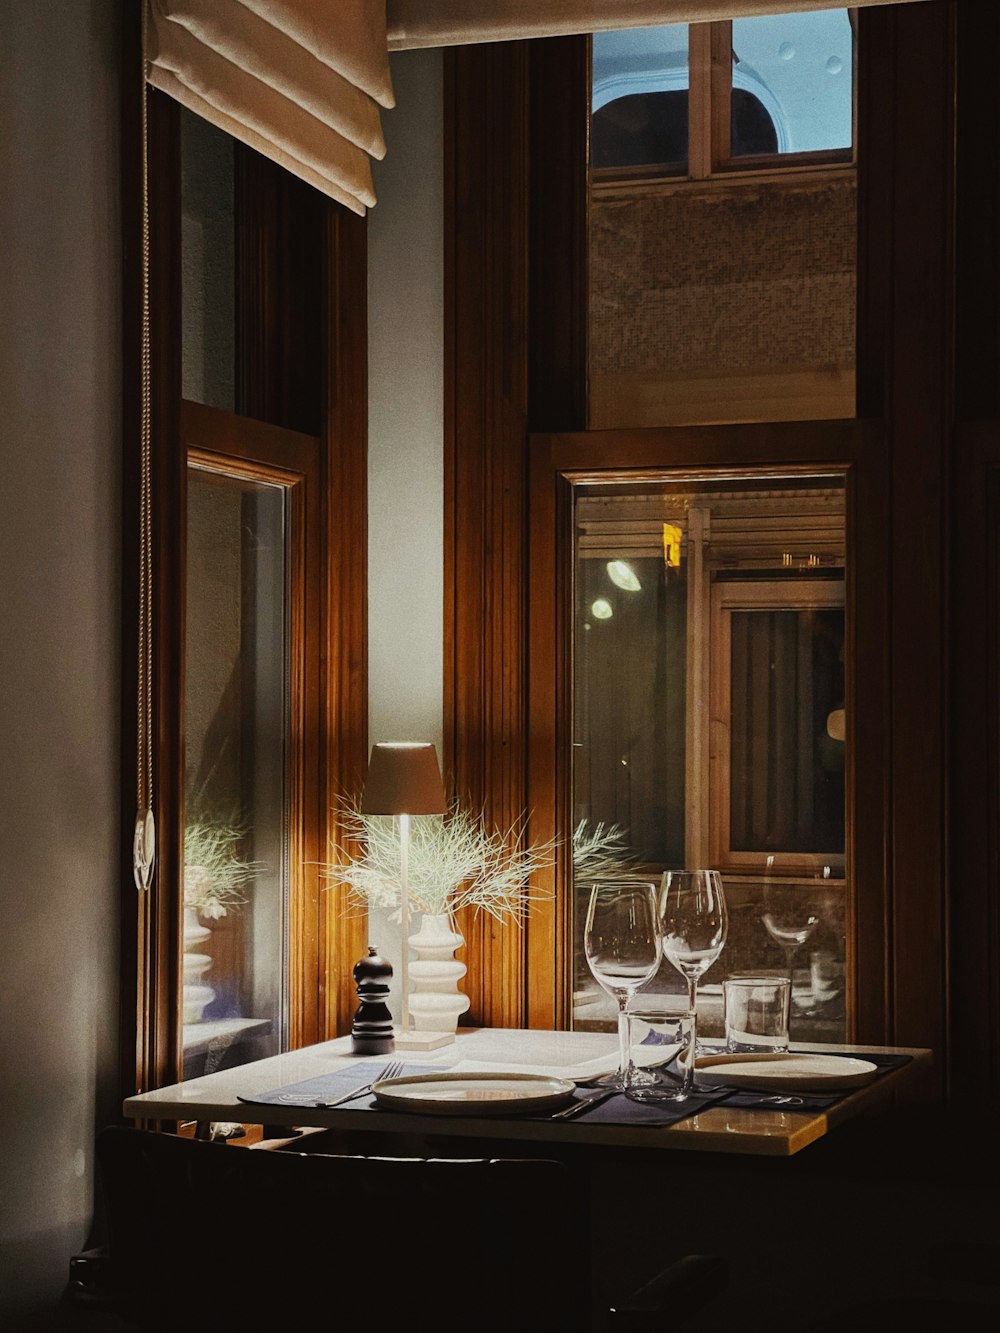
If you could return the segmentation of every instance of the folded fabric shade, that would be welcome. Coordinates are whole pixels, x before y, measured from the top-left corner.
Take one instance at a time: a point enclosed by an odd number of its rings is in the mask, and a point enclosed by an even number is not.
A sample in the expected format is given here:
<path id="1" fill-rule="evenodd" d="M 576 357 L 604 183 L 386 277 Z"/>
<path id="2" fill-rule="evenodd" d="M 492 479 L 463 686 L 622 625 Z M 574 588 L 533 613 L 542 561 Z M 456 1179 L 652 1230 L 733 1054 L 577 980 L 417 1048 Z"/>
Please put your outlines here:
<path id="1" fill-rule="evenodd" d="M 571 34 L 681 22 L 702 22 L 755 15 L 843 8 L 831 0 L 478 0 L 473 4 L 466 0 L 387 0 L 387 29 L 389 50 L 465 44 Z M 914 0 L 853 0 L 854 6 L 879 3 L 906 3 Z"/>
<path id="2" fill-rule="evenodd" d="M 378 107 L 394 105 L 385 39 L 385 0 L 203 0 L 147 0 L 145 47 L 148 81 L 195 112 L 359 214 L 375 202 L 369 160 L 385 154 Z"/>

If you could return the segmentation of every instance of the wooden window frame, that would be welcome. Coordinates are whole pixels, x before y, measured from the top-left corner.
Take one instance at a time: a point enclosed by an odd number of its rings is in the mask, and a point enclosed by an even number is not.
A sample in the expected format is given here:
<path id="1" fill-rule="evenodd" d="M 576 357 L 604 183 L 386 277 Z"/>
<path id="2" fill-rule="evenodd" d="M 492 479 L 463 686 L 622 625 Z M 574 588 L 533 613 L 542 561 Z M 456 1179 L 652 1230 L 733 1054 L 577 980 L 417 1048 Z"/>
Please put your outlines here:
<path id="1" fill-rule="evenodd" d="M 852 143 L 849 149 L 733 157 L 731 148 L 733 20 L 728 19 L 689 24 L 689 121 L 687 162 L 658 164 L 633 167 L 590 168 L 591 189 L 599 197 L 641 193 L 665 193 L 725 182 L 732 187 L 805 177 L 812 181 L 854 174 L 856 169 L 857 81 L 857 39 L 852 44 Z M 856 11 L 847 7 L 856 34 Z"/>
<path id="2" fill-rule="evenodd" d="M 319 1040 L 320 953 L 307 942 L 319 939 L 319 831 L 322 826 L 320 755 L 320 658 L 318 638 L 321 628 L 322 551 L 321 516 L 321 441 L 317 438 L 186 400 L 181 404 L 181 437 L 188 468 L 199 467 L 219 475 L 277 485 L 286 492 L 288 507 L 288 716 L 287 720 L 289 865 L 288 906 L 288 1045 L 293 1048 Z M 186 620 L 182 632 L 186 642 Z"/>
<path id="3" fill-rule="evenodd" d="M 887 1033 L 883 995 L 891 966 L 892 942 L 884 932 L 887 902 L 883 872 L 889 839 L 889 815 L 882 800 L 881 767 L 860 759 L 884 747 L 888 679 L 884 637 L 887 597 L 886 451 L 880 422 L 844 421 L 539 434 L 530 437 L 528 641 L 528 838 L 555 841 L 565 850 L 537 883 L 541 899 L 527 921 L 526 1009 L 530 1026 L 563 1027 L 571 1025 L 573 925 L 569 859 L 565 853 L 572 827 L 571 753 L 572 731 L 572 499 L 575 484 L 730 478 L 736 476 L 843 475 L 846 489 L 846 597 L 845 654 L 856 668 L 847 675 L 848 767 L 845 776 L 847 819 L 846 863 L 851 867 L 851 889 L 847 903 L 847 969 L 853 981 L 847 1007 L 848 1040 L 877 1040 Z"/>
<path id="4" fill-rule="evenodd" d="M 283 176 L 269 197 L 256 169 L 236 182 L 252 206 L 237 246 L 243 302 L 237 311 L 237 395 L 259 416 L 295 418 L 301 403 L 303 363 L 315 367 L 317 435 L 311 438 L 246 417 L 181 402 L 180 108 L 162 93 L 140 87 L 134 71 L 141 68 L 138 8 L 129 12 L 123 41 L 122 120 L 122 195 L 125 265 L 123 292 L 123 423 L 127 448 L 124 467 L 122 823 L 130 831 L 135 820 L 138 526 L 141 310 L 141 96 L 145 96 L 148 114 L 152 405 L 154 710 L 153 771 L 157 856 L 153 888 L 140 895 L 133 882 L 131 836 L 122 840 L 121 1081 L 124 1096 L 175 1082 L 181 1075 L 180 971 L 183 792 L 182 714 L 186 433 L 195 422 L 198 448 L 239 458 L 249 439 L 270 459 L 287 458 L 290 473 L 304 478 L 307 537 L 308 669 L 299 709 L 303 727 L 296 801 L 302 818 L 295 855 L 302 856 L 290 970 L 290 1045 L 299 1045 L 347 1032 L 356 1001 L 351 968 L 364 949 L 367 926 L 363 916 L 344 917 L 335 893 L 320 893 L 315 883 L 316 864 L 332 858 L 341 834 L 335 797 L 362 781 L 367 761 L 367 240 L 365 220 L 323 198 L 318 244 L 321 251 L 310 295 L 317 305 L 321 336 L 299 357 L 287 339 L 298 313 L 284 297 L 283 267 L 302 264 L 282 219 L 287 203 Z M 313 456 L 308 468 L 292 457 L 308 438 Z"/>
<path id="5" fill-rule="evenodd" d="M 711 741 L 709 745 L 708 810 L 709 836 L 708 864 L 727 873 L 747 873 L 760 869 L 763 852 L 736 851 L 731 847 L 730 818 L 732 755 L 731 715 L 732 693 L 731 650 L 732 613 L 742 611 L 844 609 L 846 614 L 843 580 L 792 579 L 745 582 L 714 582 L 711 587 L 708 644 Z M 778 874 L 809 873 L 817 859 L 830 859 L 843 855 L 839 850 L 818 849 L 806 854 L 777 850 L 773 854 L 772 870 Z M 692 859 L 701 865 L 702 858 L 695 853 Z"/>

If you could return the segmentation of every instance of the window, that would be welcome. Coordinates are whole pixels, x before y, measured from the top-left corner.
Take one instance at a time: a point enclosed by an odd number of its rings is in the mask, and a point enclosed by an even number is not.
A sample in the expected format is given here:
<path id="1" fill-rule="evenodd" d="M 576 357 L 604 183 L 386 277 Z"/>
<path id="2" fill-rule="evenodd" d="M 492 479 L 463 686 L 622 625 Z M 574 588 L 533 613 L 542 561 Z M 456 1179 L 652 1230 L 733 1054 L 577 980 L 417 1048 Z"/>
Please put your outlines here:
<path id="1" fill-rule="evenodd" d="M 602 858 L 657 875 L 666 869 L 700 865 L 721 870 L 732 915 L 725 956 L 707 975 L 698 1000 L 703 1031 L 720 1031 L 721 979 L 737 968 L 777 968 L 793 977 L 792 1033 L 798 1040 L 845 1040 L 849 879 L 845 835 L 845 492 L 843 476 L 773 473 L 765 479 L 748 473 L 713 482 L 677 476 L 607 485 L 583 481 L 573 486 L 575 615 L 573 641 L 572 819 L 578 835 L 573 872 L 573 1023 L 601 1027 L 613 1014 L 590 973 L 582 950 L 582 928 L 591 877 Z M 683 979 L 665 962 L 642 998 L 669 1005 L 683 1000 Z"/>
<path id="2" fill-rule="evenodd" d="M 597 33 L 593 41 L 591 140 L 592 177 L 595 188 L 611 189 L 625 182 L 708 178 L 718 175 L 847 164 L 853 161 L 853 92 L 854 42 L 851 10 L 838 9 L 809 13 L 758 17 L 696 25 L 678 25 Z"/>
<path id="3" fill-rule="evenodd" d="M 588 425 L 592 429 L 851 417 L 856 408 L 857 181 L 853 105 L 854 31 L 848 9 L 600 33 L 592 37 L 589 195 L 588 356 Z"/>
<path id="4" fill-rule="evenodd" d="M 365 223 L 309 186 L 164 97 L 149 91 L 153 516 L 151 560 L 155 573 L 152 785 L 157 841 L 154 885 L 137 900 L 135 1087 L 153 1088 L 344 1032 L 356 1001 L 350 969 L 361 948 L 361 924 L 345 922 L 319 882 L 319 868 L 338 832 L 329 794 L 342 790 L 366 758 L 366 681 L 356 665 L 364 632 L 365 570 L 357 555 L 357 526 L 334 522 L 338 508 L 365 513 Z"/>

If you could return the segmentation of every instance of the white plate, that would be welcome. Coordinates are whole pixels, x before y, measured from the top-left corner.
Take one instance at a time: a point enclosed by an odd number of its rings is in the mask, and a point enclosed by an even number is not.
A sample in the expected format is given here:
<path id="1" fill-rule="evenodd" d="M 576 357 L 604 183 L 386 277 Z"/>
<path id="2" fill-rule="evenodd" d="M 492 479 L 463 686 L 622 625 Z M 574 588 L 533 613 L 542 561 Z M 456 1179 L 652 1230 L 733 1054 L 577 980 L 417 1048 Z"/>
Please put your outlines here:
<path id="1" fill-rule="evenodd" d="M 378 1104 L 389 1108 L 452 1115 L 522 1114 L 553 1110 L 571 1100 L 576 1085 L 571 1080 L 544 1075 L 501 1073 L 466 1074 L 453 1072 L 443 1072 L 376 1081 L 371 1090 Z"/>
<path id="2" fill-rule="evenodd" d="M 708 1088 L 723 1085 L 765 1091 L 791 1092 L 806 1091 L 829 1092 L 863 1085 L 871 1081 L 878 1073 L 878 1067 L 872 1062 L 852 1057 L 789 1052 L 781 1054 L 730 1054 L 697 1057 L 695 1063 L 695 1084 Z"/>

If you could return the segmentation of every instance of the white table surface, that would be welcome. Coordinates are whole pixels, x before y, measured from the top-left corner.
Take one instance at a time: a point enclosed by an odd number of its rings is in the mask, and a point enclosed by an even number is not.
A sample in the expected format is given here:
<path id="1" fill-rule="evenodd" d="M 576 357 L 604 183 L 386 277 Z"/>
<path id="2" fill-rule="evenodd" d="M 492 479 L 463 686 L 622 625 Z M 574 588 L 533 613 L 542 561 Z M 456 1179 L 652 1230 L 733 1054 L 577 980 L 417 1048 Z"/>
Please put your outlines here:
<path id="1" fill-rule="evenodd" d="M 502 1118 L 447 1116 L 344 1107 L 330 1109 L 275 1106 L 242 1102 L 238 1097 L 258 1094 L 362 1062 L 375 1074 L 390 1057 L 352 1055 L 348 1035 L 336 1039 L 126 1098 L 122 1106 L 125 1117 L 136 1121 L 219 1122 L 477 1137 L 649 1147 L 680 1148 L 786 1156 L 825 1134 L 832 1125 L 893 1096 L 917 1069 L 928 1065 L 932 1054 L 925 1049 L 848 1046 L 823 1048 L 844 1053 L 897 1051 L 915 1056 L 911 1063 L 859 1089 L 826 1113 L 713 1107 L 666 1127 L 624 1126 Z M 572 1077 L 617 1067 L 617 1038 L 613 1034 L 483 1028 L 460 1029 L 454 1043 L 432 1051 L 407 1051 L 401 1055 L 407 1064 L 444 1069 L 465 1068 L 535 1071 Z"/>

